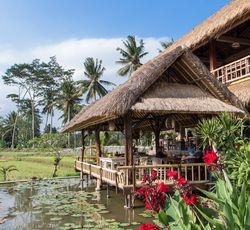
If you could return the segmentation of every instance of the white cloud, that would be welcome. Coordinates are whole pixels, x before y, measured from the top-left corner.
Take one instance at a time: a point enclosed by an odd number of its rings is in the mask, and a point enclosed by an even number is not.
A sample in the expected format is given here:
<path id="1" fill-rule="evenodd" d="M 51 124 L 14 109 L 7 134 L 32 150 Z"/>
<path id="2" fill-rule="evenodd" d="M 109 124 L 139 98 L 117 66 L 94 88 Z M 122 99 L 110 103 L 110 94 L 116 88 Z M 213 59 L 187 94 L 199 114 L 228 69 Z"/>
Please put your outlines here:
<path id="1" fill-rule="evenodd" d="M 110 81 L 117 84 L 124 82 L 126 78 L 117 76 L 116 71 L 121 67 L 115 63 L 120 57 L 120 53 L 115 49 L 118 47 L 123 47 L 122 40 L 125 42 L 126 38 L 122 38 L 118 38 L 82 39 L 72 39 L 53 44 L 47 44 L 29 48 L 16 48 L 10 45 L 0 45 L 0 74 L 3 75 L 7 69 L 14 64 L 22 63 L 26 62 L 31 63 L 33 59 L 40 59 L 43 61 L 48 61 L 50 56 L 56 56 L 58 63 L 65 69 L 75 69 L 74 79 L 77 80 L 83 78 L 83 72 L 84 70 L 83 63 L 86 57 L 93 57 L 103 61 L 103 67 L 107 68 L 104 74 L 103 79 Z M 143 62 L 145 62 L 158 54 L 158 49 L 161 48 L 160 42 L 171 40 L 168 38 L 152 38 L 138 38 L 136 40 L 143 39 L 145 45 L 145 49 L 149 54 L 144 58 Z M 15 88 L 4 86 L 0 92 L 0 116 L 4 116 L 9 112 L 14 109 L 13 104 L 11 104 L 9 100 L 5 99 L 7 94 L 14 93 Z M 0 79 L 1 86 L 3 86 L 3 81 Z"/>

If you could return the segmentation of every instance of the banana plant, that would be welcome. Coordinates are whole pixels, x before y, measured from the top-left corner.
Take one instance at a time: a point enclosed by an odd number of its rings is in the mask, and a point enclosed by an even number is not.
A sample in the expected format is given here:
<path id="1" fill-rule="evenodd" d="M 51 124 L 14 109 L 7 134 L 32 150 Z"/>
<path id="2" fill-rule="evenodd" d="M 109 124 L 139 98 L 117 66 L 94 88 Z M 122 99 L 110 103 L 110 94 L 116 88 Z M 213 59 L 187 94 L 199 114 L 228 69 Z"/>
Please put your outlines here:
<path id="1" fill-rule="evenodd" d="M 0 168 L 0 172 L 3 176 L 3 180 L 5 181 L 7 180 L 7 176 L 10 172 L 14 171 L 18 171 L 19 170 L 15 167 L 17 166 L 11 165 L 7 166 L 1 166 Z"/>

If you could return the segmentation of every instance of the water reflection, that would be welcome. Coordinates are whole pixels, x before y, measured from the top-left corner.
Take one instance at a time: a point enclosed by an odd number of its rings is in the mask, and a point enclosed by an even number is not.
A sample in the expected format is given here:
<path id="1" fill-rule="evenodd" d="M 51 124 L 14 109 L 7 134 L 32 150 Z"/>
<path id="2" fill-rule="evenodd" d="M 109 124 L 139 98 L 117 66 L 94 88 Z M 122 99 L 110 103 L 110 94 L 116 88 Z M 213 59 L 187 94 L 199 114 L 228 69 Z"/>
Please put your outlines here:
<path id="1" fill-rule="evenodd" d="M 0 229 L 13 230 L 25 230 L 46 229 L 50 230 L 61 229 L 92 229 L 93 225 L 97 229 L 127 229 L 138 229 L 138 223 L 146 221 L 139 214 L 144 210 L 143 208 L 131 209 L 127 209 L 123 208 L 124 200 L 122 193 L 117 195 L 114 191 L 110 189 L 107 197 L 107 190 L 95 191 L 94 186 L 90 186 L 84 185 L 82 191 L 78 178 L 76 179 L 42 181 L 34 183 L 22 183 L 18 185 L 0 188 L 0 220 L 7 220 L 0 225 Z M 106 225 L 110 227 L 105 228 Z"/>

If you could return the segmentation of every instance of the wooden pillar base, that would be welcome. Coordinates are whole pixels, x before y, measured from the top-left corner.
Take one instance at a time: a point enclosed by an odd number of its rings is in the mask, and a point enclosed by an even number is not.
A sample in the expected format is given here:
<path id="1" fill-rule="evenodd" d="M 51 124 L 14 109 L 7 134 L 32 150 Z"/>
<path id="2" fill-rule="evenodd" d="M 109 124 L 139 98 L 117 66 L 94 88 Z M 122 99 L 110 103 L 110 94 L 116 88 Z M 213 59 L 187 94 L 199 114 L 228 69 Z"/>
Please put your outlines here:
<path id="1" fill-rule="evenodd" d="M 101 189 L 101 181 L 102 180 L 98 179 L 97 178 L 95 191 L 100 191 Z"/>
<path id="2" fill-rule="evenodd" d="M 124 208 L 125 208 L 129 209 L 134 207 L 134 197 L 132 193 L 132 186 L 124 186 L 123 189 L 123 191 L 125 199 L 125 203 Z"/>

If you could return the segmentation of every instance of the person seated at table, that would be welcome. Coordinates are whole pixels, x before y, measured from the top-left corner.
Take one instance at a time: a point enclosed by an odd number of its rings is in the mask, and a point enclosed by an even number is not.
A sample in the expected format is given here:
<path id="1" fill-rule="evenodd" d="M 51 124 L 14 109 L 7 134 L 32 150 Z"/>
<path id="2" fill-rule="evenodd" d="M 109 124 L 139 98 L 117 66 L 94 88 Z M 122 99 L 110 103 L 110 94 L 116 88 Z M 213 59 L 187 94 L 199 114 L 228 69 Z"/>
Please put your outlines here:
<path id="1" fill-rule="evenodd" d="M 195 146 L 191 141 L 191 143 L 187 150 L 188 151 L 188 155 L 186 155 L 182 156 L 181 161 L 187 161 L 192 160 L 196 158 L 195 155 Z"/>
<path id="2" fill-rule="evenodd" d="M 151 156 L 155 156 L 156 154 L 156 152 L 153 148 L 153 146 L 151 146 L 148 152 L 148 155 Z"/>
<path id="3" fill-rule="evenodd" d="M 182 161 L 186 162 L 195 161 L 201 158 L 202 158 L 203 154 L 202 150 L 197 146 L 196 148 L 195 145 L 192 145 L 188 150 L 188 154 L 187 156 L 183 156 L 181 160 Z"/>

